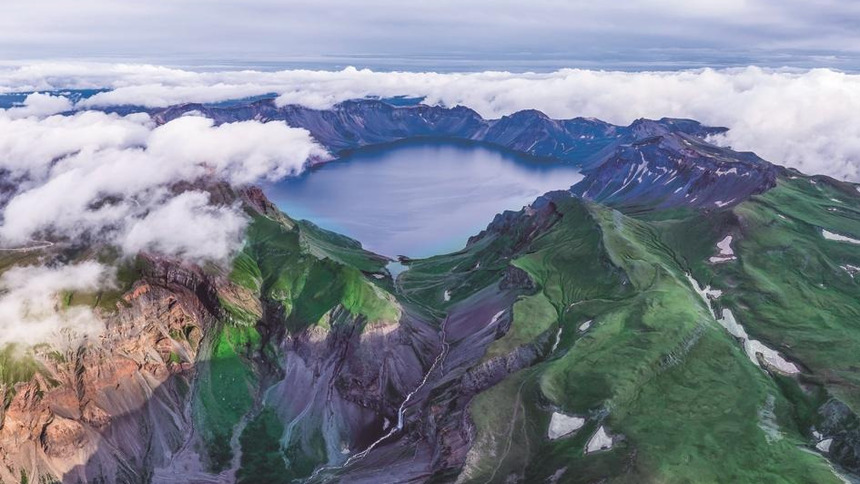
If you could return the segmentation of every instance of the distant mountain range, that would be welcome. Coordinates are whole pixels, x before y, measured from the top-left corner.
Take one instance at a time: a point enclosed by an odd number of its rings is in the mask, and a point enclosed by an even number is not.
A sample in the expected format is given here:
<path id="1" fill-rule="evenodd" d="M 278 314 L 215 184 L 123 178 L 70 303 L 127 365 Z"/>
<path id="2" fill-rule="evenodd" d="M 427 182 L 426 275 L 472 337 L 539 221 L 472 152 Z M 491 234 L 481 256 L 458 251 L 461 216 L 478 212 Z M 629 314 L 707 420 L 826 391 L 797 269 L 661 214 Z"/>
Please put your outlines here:
<path id="1" fill-rule="evenodd" d="M 68 297 L 67 303 L 94 306 L 106 323 L 105 335 L 64 353 L 45 345 L 0 351 L 3 403 L 0 426 L 0 478 L 5 482 L 552 482 L 836 482 L 860 474 L 860 259 L 860 193 L 855 185 L 820 176 L 808 176 L 708 142 L 724 130 L 681 119 L 638 120 L 625 128 L 591 119 L 554 120 L 535 110 L 488 121 L 466 107 L 445 108 L 371 100 L 348 101 L 324 111 L 260 100 L 217 106 L 192 104 L 147 111 L 159 124 L 193 112 L 223 123 L 245 120 L 280 121 L 305 129 L 336 157 L 361 148 L 417 138 L 464 140 L 493 145 L 547 162 L 580 166 L 586 178 L 570 189 L 547 193 L 522 210 L 500 213 L 459 252 L 403 262 L 409 269 L 393 278 L 386 258 L 363 250 L 358 242 L 281 213 L 258 188 L 233 189 L 214 179 L 197 184 L 223 202 L 240 204 L 251 219 L 244 248 L 227 271 L 152 254 L 141 254 L 132 262 L 117 261 L 122 287 L 96 297 Z M 69 241 L 33 249 L 46 261 L 104 260 L 111 249 Z M 1 253 L 3 271 L 28 261 Z"/>
<path id="2" fill-rule="evenodd" d="M 615 205 L 645 205 L 663 208 L 681 205 L 702 208 L 729 206 L 773 187 L 779 169 L 750 153 L 741 153 L 709 144 L 706 138 L 725 132 L 726 128 L 710 128 L 692 120 L 665 118 L 657 121 L 641 119 L 625 127 L 585 118 L 554 120 L 536 110 L 522 111 L 494 120 L 486 120 L 467 107 L 396 106 L 380 100 L 360 100 L 341 103 L 329 110 L 317 110 L 292 105 L 278 108 L 271 99 L 222 107 L 188 104 L 150 112 L 158 122 L 163 123 L 189 113 L 199 113 L 220 123 L 252 119 L 261 121 L 282 120 L 293 126 L 307 129 L 317 141 L 338 155 L 360 148 L 420 137 L 465 140 L 489 144 L 550 162 L 559 162 L 582 166 L 586 178 L 574 191 L 585 198 Z"/>

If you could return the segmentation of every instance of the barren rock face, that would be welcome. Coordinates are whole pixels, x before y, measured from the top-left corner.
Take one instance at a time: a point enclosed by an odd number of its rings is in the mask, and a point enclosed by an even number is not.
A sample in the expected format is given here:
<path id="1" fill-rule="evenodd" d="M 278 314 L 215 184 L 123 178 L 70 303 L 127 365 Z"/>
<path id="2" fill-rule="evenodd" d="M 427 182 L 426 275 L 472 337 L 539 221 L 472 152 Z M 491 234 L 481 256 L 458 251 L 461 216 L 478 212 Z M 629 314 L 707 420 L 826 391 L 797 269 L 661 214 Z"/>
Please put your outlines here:
<path id="1" fill-rule="evenodd" d="M 163 260 L 151 259 L 152 273 L 136 283 L 117 305 L 117 313 L 104 315 L 105 329 L 97 339 L 91 339 L 78 348 L 69 348 L 60 356 L 36 353 L 45 370 L 30 381 L 17 384 L 0 430 L 0 480 L 6 482 L 19 481 L 22 471 L 31 482 L 59 478 L 66 482 L 87 481 L 96 476 L 123 481 L 125 476 L 139 476 L 155 463 L 163 460 L 175 451 L 190 426 L 184 414 L 193 367 L 202 338 L 216 317 L 198 294 L 214 294 L 214 284 L 197 270 Z M 125 418 L 142 412 L 152 418 Z"/>
<path id="2" fill-rule="evenodd" d="M 59 460 L 71 458 L 88 443 L 85 429 L 83 425 L 80 421 L 68 419 L 55 415 L 45 428 L 41 441 L 42 446 L 46 455 L 52 459 Z"/>

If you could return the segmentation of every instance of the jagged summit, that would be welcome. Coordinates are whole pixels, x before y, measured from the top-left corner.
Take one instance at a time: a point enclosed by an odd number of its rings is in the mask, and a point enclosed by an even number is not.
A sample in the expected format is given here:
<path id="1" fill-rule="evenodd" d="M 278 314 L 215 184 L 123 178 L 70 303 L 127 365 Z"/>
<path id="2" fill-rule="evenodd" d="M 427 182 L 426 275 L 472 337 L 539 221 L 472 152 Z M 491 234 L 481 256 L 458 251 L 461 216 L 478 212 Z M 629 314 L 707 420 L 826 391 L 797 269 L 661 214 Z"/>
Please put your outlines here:
<path id="1" fill-rule="evenodd" d="M 292 126 L 306 128 L 316 140 L 336 155 L 363 147 L 419 138 L 438 138 L 486 143 L 544 160 L 581 166 L 586 178 L 572 189 L 574 194 L 613 205 L 649 207 L 687 206 L 699 208 L 720 208 L 737 203 L 774 186 L 776 174 L 774 166 L 750 153 L 741 153 L 709 143 L 708 137 L 726 132 L 726 128 L 705 126 L 695 120 L 667 118 L 657 120 L 637 119 L 628 126 L 620 126 L 589 118 L 554 120 L 538 110 L 524 110 L 496 119 L 484 119 L 476 111 L 461 106 L 449 108 L 423 105 L 398 106 L 379 100 L 354 100 L 342 102 L 329 109 L 322 110 L 293 105 L 279 107 L 270 99 L 222 107 L 193 104 L 173 107 L 151 113 L 158 122 L 163 123 L 188 113 L 198 112 L 220 123 L 251 119 L 264 121 L 283 120 Z"/>
<path id="2" fill-rule="evenodd" d="M 630 137 L 617 144 L 612 152 L 600 161 L 584 169 L 585 179 L 573 187 L 573 192 L 582 197 L 614 205 L 657 207 L 683 206 L 697 208 L 721 208 L 742 202 L 752 195 L 761 193 L 775 186 L 778 168 L 750 153 L 742 153 L 708 144 L 700 138 L 686 133 L 670 130 L 671 124 L 640 120 L 632 124 Z"/>

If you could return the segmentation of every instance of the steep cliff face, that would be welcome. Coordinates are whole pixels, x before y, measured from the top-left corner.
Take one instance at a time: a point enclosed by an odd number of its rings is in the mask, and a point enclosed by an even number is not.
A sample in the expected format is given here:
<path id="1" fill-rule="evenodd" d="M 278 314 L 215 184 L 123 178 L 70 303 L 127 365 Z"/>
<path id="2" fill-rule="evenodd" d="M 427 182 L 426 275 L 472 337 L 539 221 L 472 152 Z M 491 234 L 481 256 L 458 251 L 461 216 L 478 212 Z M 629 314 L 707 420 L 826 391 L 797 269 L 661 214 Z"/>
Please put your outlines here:
<path id="1" fill-rule="evenodd" d="M 315 139 L 337 156 L 355 149 L 408 139 L 435 138 L 482 142 L 541 159 L 581 166 L 585 177 L 573 190 L 577 195 L 611 205 L 643 209 L 679 207 L 719 208 L 736 204 L 773 187 L 779 169 L 751 153 L 742 153 L 708 143 L 707 137 L 725 132 L 725 128 L 711 128 L 686 119 L 636 120 L 628 126 L 617 126 L 597 120 L 582 118 L 555 120 L 536 110 L 521 111 L 498 119 L 486 120 L 466 107 L 446 108 L 422 105 L 398 106 L 375 100 L 358 100 L 341 103 L 328 110 L 317 110 L 296 106 L 276 107 L 270 99 L 251 103 L 225 107 L 195 105 L 177 106 L 152 113 L 157 122 L 163 123 L 189 112 L 197 112 L 221 122 L 255 119 L 264 121 L 283 120 L 292 126 L 306 128 Z"/>
<path id="2" fill-rule="evenodd" d="M 4 482 L 16 482 L 24 476 L 31 482 L 58 479 L 68 482 L 87 482 L 100 478 L 112 482 L 144 481 L 154 467 L 164 462 L 178 448 L 190 426 L 185 411 L 193 384 L 195 361 L 206 333 L 211 330 L 218 316 L 210 298 L 218 292 L 212 280 L 196 269 L 171 261 L 147 257 L 145 274 L 119 302 L 115 313 L 103 314 L 105 329 L 101 336 L 78 347 L 56 348 L 45 347 L 36 351 L 40 369 L 31 380 L 16 385 L 0 429 L 0 473 Z"/>
<path id="3" fill-rule="evenodd" d="M 601 161 L 583 170 L 585 178 L 572 189 L 574 193 L 585 198 L 616 206 L 623 206 L 630 210 L 646 208 L 653 209 L 677 207 L 716 209 L 736 205 L 775 186 L 779 169 L 751 153 L 741 153 L 711 145 L 694 136 L 672 130 L 663 124 L 651 121 L 637 121 L 631 127 L 631 134 Z"/>
<path id="4" fill-rule="evenodd" d="M 490 144 L 539 158 L 586 166 L 598 163 L 608 156 L 621 144 L 642 138 L 641 120 L 625 127 L 587 118 L 555 120 L 536 110 L 521 111 L 498 119 L 485 119 L 473 110 L 463 106 L 447 107 L 420 105 L 399 106 L 380 100 L 356 100 L 339 103 L 330 109 L 318 110 L 295 105 L 277 107 L 272 99 L 222 107 L 197 104 L 190 104 L 149 111 L 157 123 L 164 123 L 188 113 L 203 115 L 221 123 L 254 119 L 261 121 L 283 120 L 290 125 L 307 129 L 316 140 L 336 155 L 362 147 L 390 143 L 406 139 L 435 138 L 476 141 Z M 684 134 L 699 139 L 723 132 L 726 128 L 710 128 L 691 120 L 663 118 L 649 123 L 667 132 Z"/>

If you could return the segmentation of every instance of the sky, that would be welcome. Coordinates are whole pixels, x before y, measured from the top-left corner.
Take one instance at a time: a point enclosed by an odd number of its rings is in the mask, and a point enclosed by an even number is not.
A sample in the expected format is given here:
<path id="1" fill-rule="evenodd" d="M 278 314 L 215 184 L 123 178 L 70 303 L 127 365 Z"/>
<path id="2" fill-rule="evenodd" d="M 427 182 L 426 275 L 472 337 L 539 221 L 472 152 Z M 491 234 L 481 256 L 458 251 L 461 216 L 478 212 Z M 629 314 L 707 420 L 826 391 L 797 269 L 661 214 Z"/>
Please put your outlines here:
<path id="1" fill-rule="evenodd" d="M 136 62 L 214 68 L 250 66 L 263 69 L 368 67 L 377 70 L 414 70 L 455 71 L 495 69 L 547 71 L 570 67 L 625 70 L 742 66 L 791 67 L 827 67 L 848 71 L 860 71 L 860 2 L 841 0 L 794 0 L 634 0 L 619 2 L 584 0 L 412 0 L 290 0 L 149 0 L 141 3 L 110 0 L 5 0 L 0 17 L 0 60 L 21 61 L 68 59 Z"/>

